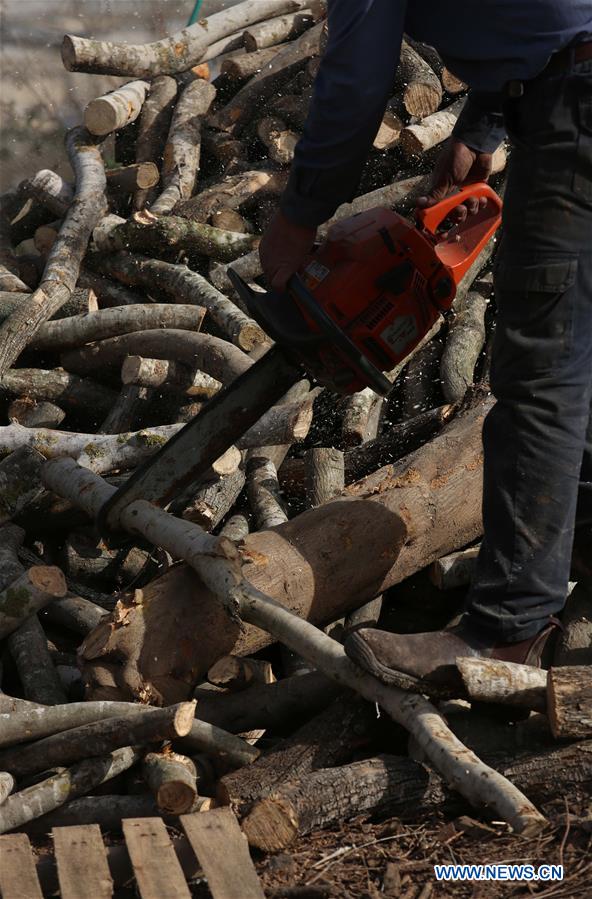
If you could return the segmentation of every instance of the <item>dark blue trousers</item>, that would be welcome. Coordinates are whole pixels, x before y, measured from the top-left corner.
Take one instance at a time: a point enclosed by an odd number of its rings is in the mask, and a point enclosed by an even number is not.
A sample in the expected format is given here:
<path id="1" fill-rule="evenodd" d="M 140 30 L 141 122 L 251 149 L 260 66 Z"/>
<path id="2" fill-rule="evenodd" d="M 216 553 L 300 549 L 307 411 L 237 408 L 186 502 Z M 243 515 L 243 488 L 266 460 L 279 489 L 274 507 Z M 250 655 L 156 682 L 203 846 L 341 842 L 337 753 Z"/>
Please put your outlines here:
<path id="1" fill-rule="evenodd" d="M 504 202 L 503 235 L 496 262 L 495 288 L 498 313 L 490 383 L 497 402 L 484 424 L 484 538 L 467 606 L 471 624 L 503 641 L 511 642 L 533 637 L 565 603 L 575 525 L 592 525 L 592 62 L 584 62 L 559 75 L 544 74 L 524 85 L 524 95 L 505 100 L 506 127 L 513 147 Z"/>

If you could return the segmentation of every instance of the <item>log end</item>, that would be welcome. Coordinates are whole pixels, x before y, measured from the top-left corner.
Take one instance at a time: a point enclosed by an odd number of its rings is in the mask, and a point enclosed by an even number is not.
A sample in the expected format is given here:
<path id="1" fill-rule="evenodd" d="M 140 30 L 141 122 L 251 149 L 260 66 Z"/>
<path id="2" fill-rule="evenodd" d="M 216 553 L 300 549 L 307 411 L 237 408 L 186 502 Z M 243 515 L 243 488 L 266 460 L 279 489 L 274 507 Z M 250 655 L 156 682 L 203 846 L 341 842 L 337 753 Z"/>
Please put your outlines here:
<path id="1" fill-rule="evenodd" d="M 421 140 L 414 130 L 414 126 L 408 126 L 402 130 L 399 141 L 400 146 L 405 154 L 408 156 L 420 156 L 423 152 L 423 145 Z"/>
<path id="2" fill-rule="evenodd" d="M 241 464 L 242 458 L 240 450 L 236 446 L 231 446 L 227 451 L 212 464 L 212 468 L 215 473 L 219 475 L 230 475 L 235 473 Z"/>
<path id="3" fill-rule="evenodd" d="M 256 803 L 242 823 L 242 828 L 250 845 L 267 852 L 276 852 L 288 846 L 296 837 L 298 833 L 298 818 L 292 806 L 283 799 L 270 797 Z"/>
<path id="4" fill-rule="evenodd" d="M 191 730 L 194 721 L 197 702 L 196 700 L 179 703 L 174 716 L 174 726 L 178 737 L 187 736 Z"/>
<path id="5" fill-rule="evenodd" d="M 160 176 L 158 168 L 154 162 L 143 162 L 138 168 L 136 176 L 136 181 L 138 189 L 146 190 L 158 184 Z"/>
<path id="6" fill-rule="evenodd" d="M 29 571 L 28 577 L 31 585 L 40 591 L 48 595 L 60 598 L 65 596 L 67 592 L 67 586 L 64 574 L 58 567 L 50 566 L 35 565 Z"/>
<path id="7" fill-rule="evenodd" d="M 77 71 L 76 66 L 76 60 L 77 56 L 76 49 L 76 42 L 78 39 L 72 35 L 66 34 L 63 39 L 61 49 L 61 53 L 63 64 L 67 71 Z"/>
<path id="8" fill-rule="evenodd" d="M 159 809 L 165 814 L 178 815 L 188 813 L 193 810 L 193 807 L 196 801 L 196 792 L 190 785 L 179 781 L 168 781 L 160 786 L 157 792 L 156 798 Z"/>
<path id="9" fill-rule="evenodd" d="M 265 333 L 259 325 L 253 321 L 243 323 L 237 336 L 237 345 L 245 352 L 249 352 L 261 345 L 266 341 L 267 337 Z"/>
<path id="10" fill-rule="evenodd" d="M 110 102 L 105 98 L 100 97 L 93 100 L 88 104 L 84 112 L 84 123 L 87 129 L 91 134 L 101 136 L 109 134 L 116 129 L 118 124 L 116 111 Z"/>
<path id="11" fill-rule="evenodd" d="M 430 115 L 438 110 L 442 99 L 442 90 L 433 85 L 420 82 L 412 82 L 405 88 L 403 100 L 406 109 L 409 114 L 421 118 Z"/>

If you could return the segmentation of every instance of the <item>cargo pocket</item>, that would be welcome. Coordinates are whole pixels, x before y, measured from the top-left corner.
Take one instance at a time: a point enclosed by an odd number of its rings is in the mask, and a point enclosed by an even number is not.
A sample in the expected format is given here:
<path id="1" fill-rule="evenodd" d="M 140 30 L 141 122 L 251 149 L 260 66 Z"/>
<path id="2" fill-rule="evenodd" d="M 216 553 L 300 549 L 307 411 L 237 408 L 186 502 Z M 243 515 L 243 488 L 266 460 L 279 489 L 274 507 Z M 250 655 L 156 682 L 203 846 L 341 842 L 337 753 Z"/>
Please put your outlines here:
<path id="1" fill-rule="evenodd" d="M 573 184 L 574 192 L 581 196 L 586 200 L 592 203 L 592 72 L 579 76 L 578 82 L 578 131 L 576 161 Z"/>
<path id="2" fill-rule="evenodd" d="M 545 258 L 524 260 L 510 257 L 502 252 L 497 259 L 494 281 L 498 311 L 494 365 L 497 375 L 505 379 L 522 380 L 551 374 L 558 371 L 571 351 L 574 325 L 574 310 L 577 292 L 575 286 L 578 264 L 577 256 Z"/>

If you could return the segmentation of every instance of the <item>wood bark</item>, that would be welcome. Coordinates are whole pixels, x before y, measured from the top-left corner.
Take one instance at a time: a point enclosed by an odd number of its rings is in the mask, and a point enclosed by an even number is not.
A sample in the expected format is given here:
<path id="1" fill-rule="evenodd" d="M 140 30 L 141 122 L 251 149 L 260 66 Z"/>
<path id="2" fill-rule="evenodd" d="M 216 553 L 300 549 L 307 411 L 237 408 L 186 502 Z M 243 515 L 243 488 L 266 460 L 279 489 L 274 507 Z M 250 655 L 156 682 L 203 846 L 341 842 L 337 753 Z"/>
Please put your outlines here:
<path id="1" fill-rule="evenodd" d="M 103 136 L 123 128 L 138 118 L 147 93 L 150 89 L 149 83 L 142 81 L 132 81 L 105 95 L 99 97 L 89 102 L 84 111 L 84 124 L 89 132 L 94 135 Z"/>
<path id="2" fill-rule="evenodd" d="M 174 815 L 185 814 L 191 810 L 197 799 L 196 776 L 196 769 L 191 759 L 177 753 L 169 752 L 151 752 L 146 755 L 143 762 L 143 775 L 156 801 L 161 813 Z"/>
<path id="3" fill-rule="evenodd" d="M 50 318 L 69 298 L 76 285 L 81 262 L 92 230 L 102 214 L 104 207 L 105 177 L 102 160 L 99 151 L 91 142 L 87 133 L 81 129 L 72 129 L 65 138 L 70 160 L 76 174 L 76 193 L 47 262 L 40 286 L 0 327 L 0 378 L 4 376 L 34 335 L 41 324 Z"/>
<path id="4" fill-rule="evenodd" d="M 55 402 L 61 407 L 78 412 L 90 412 L 100 414 L 106 414 L 116 399 L 116 392 L 89 379 L 83 379 L 59 369 L 50 370 L 19 368 L 7 371 L 0 381 L 0 393 L 11 396 L 25 396 L 38 402 Z"/>
<path id="5" fill-rule="evenodd" d="M 151 204 L 151 210 L 156 214 L 169 213 L 178 201 L 190 197 L 194 188 L 199 168 L 201 149 L 201 132 L 202 122 L 214 99 L 217 90 L 213 85 L 205 81 L 198 79 L 187 86 L 183 91 L 174 109 L 168 136 L 164 150 L 161 174 L 162 190 Z"/>
<path id="6" fill-rule="evenodd" d="M 62 599 L 58 599 L 45 609 L 45 617 L 52 623 L 72 631 L 82 636 L 86 636 L 91 631 L 104 619 L 109 615 L 108 611 L 102 607 L 85 598 L 73 595 L 69 595 Z"/>
<path id="7" fill-rule="evenodd" d="M 430 410 L 437 406 L 442 400 L 438 391 L 439 385 L 439 367 L 444 345 L 439 328 L 438 332 L 409 358 L 401 376 L 401 393 L 400 412 L 403 420 L 407 420 Z"/>
<path id="8" fill-rule="evenodd" d="M 203 59 L 209 45 L 227 36 L 243 30 L 251 24 L 285 12 L 292 12 L 306 7 L 306 0 L 244 0 L 235 6 L 210 16 L 160 41 L 141 45 L 97 41 L 65 34 L 62 46 L 62 60 L 67 71 L 80 71 L 97 74 L 107 74 L 138 77 L 152 77 L 157 75 L 182 73 L 189 70 Z"/>
<path id="9" fill-rule="evenodd" d="M 31 199 L 44 206 L 59 219 L 64 217 L 74 197 L 74 188 L 72 184 L 66 181 L 58 174 L 51 170 L 46 169 L 39 171 L 34 175 L 20 183 L 18 189 L 19 195 Z"/>
<path id="10" fill-rule="evenodd" d="M 548 675 L 547 686 L 546 707 L 552 731 L 555 738 L 581 738 L 592 734 L 592 673 L 589 666 L 572 666 L 568 667 L 551 668 Z"/>
<path id="11" fill-rule="evenodd" d="M 0 772 L 0 806 L 6 800 L 13 790 L 15 783 L 14 778 L 7 772 Z"/>
<path id="12" fill-rule="evenodd" d="M 258 250 L 254 250 L 232 261 L 232 267 L 245 281 L 251 282 L 263 273 Z M 231 296 L 235 297 L 235 292 L 227 273 L 230 264 L 225 264 L 213 262 L 209 270 L 210 279 L 215 287 L 220 291 Z"/>
<path id="13" fill-rule="evenodd" d="M 247 492 L 251 509 L 258 529 L 271 528 L 287 522 L 287 513 L 281 497 L 276 467 L 273 461 L 265 455 L 259 455 L 257 450 L 252 450 L 248 457 L 246 471 Z"/>
<path id="14" fill-rule="evenodd" d="M 306 9 L 292 14 L 271 18 L 251 26 L 243 32 L 245 49 L 250 53 L 274 46 L 283 42 L 295 39 L 314 23 L 314 18 L 311 10 Z"/>
<path id="15" fill-rule="evenodd" d="M 43 456 L 34 450 L 27 447 L 22 447 L 0 462 L 0 525 L 15 517 L 39 497 L 43 489 L 40 477 L 41 467 L 44 461 Z"/>
<path id="16" fill-rule="evenodd" d="M 139 293 L 132 291 L 113 281 L 83 267 L 79 279 L 79 284 L 92 288 L 99 300 L 101 308 L 109 308 L 113 307 L 133 305 L 146 302 L 147 297 Z"/>
<path id="17" fill-rule="evenodd" d="M 151 392 L 145 388 L 132 385 L 123 385 L 115 403 L 97 431 L 102 434 L 119 434 L 128 432 L 135 427 L 149 401 Z"/>
<path id="18" fill-rule="evenodd" d="M 9 421 L 15 421 L 22 426 L 31 428 L 38 427 L 57 428 L 64 420 L 66 413 L 60 407 L 48 402 L 38 402 L 28 397 L 24 397 L 12 401 L 8 407 L 7 414 Z"/>
<path id="19" fill-rule="evenodd" d="M 122 819 L 142 817 L 155 817 L 161 813 L 153 797 L 147 793 L 136 795 L 98 795 L 72 800 L 57 809 L 30 822 L 26 827 L 28 833 L 49 833 L 53 827 L 92 824 L 97 824 L 105 831 L 120 831 Z"/>
<path id="20" fill-rule="evenodd" d="M 229 518 L 221 530 L 220 535 L 234 542 L 240 542 L 246 537 L 249 532 L 249 522 L 245 515 L 238 513 Z"/>
<path id="21" fill-rule="evenodd" d="M 344 455 L 341 451 L 334 448 L 313 447 L 307 453 L 305 459 L 305 465 L 307 473 L 307 495 L 309 508 L 314 508 L 332 500 L 342 492 L 345 484 Z"/>
<path id="22" fill-rule="evenodd" d="M 174 213 L 194 221 L 203 222 L 211 221 L 217 213 L 223 210 L 235 210 L 250 209 L 256 204 L 275 204 L 286 184 L 287 179 L 285 173 L 249 169 L 234 175 L 227 175 L 215 184 L 201 191 L 198 195 L 178 204 Z"/>
<path id="23" fill-rule="evenodd" d="M 460 658 L 455 661 L 461 674 L 463 685 L 470 700 L 477 702 L 487 702 L 527 708 L 544 713 L 547 709 L 546 693 L 547 683 L 547 672 L 531 666 L 500 661 L 492 659 Z"/>
<path id="24" fill-rule="evenodd" d="M 281 732 L 293 729 L 293 724 L 301 722 L 326 708 L 341 691 L 341 687 L 319 672 L 311 672 L 301 675 L 294 675 L 266 685 L 254 685 L 238 693 L 220 693 L 198 689 L 194 695 L 198 702 L 196 710 L 196 718 L 234 733 L 242 733 L 257 729 L 271 729 Z"/>
<path id="25" fill-rule="evenodd" d="M 125 250 L 149 251 L 158 256 L 167 251 L 185 251 L 191 254 L 207 256 L 217 261 L 230 262 L 252 249 L 255 238 L 251 235 L 224 231 L 202 223 L 196 223 L 177 216 L 167 215 L 155 215 L 147 211 L 135 213 L 133 218 L 111 229 L 107 238 L 110 251 Z M 156 210 L 156 202 L 152 208 Z"/>
<path id="26" fill-rule="evenodd" d="M 37 616 L 33 615 L 21 624 L 7 639 L 7 646 L 16 666 L 26 699 L 48 706 L 65 703 L 67 699 L 59 677 L 48 650 L 47 638 Z"/>
<path id="27" fill-rule="evenodd" d="M 313 416 L 313 403 L 318 390 L 313 390 L 299 401 L 291 403 L 282 403 L 272 407 L 261 417 L 257 423 L 242 435 L 237 442 L 237 446 L 241 449 L 254 449 L 264 446 L 272 446 L 290 444 L 304 440 L 309 432 Z"/>
<path id="28" fill-rule="evenodd" d="M 119 253 L 106 261 L 106 270 L 127 283 L 148 288 L 156 286 L 162 289 L 174 303 L 200 303 L 224 336 L 241 349 L 247 352 L 264 341 L 265 336 L 260 326 L 222 293 L 214 287 L 201 275 L 180 264 L 174 264 L 125 253 Z"/>
<path id="29" fill-rule="evenodd" d="M 195 702 L 185 702 L 159 710 L 145 709 L 130 717 L 112 718 L 97 721 L 46 737 L 26 746 L 3 749 L 0 754 L 7 770 L 19 777 L 57 766 L 69 765 L 87 757 L 91 751 L 94 755 L 100 755 L 128 745 L 139 745 L 175 739 L 185 736 L 190 732 L 195 708 Z"/>
<path id="30" fill-rule="evenodd" d="M 381 413 L 383 406 L 383 397 L 379 396 L 369 388 L 365 389 L 346 398 L 343 404 L 342 437 L 346 447 L 356 446 L 376 437 Z"/>
<path id="31" fill-rule="evenodd" d="M 63 575 L 59 568 L 46 566 L 34 566 L 0 592 L 0 639 L 9 635 L 15 630 L 29 617 L 57 598 L 63 597 L 68 589 Z"/>
<path id="32" fill-rule="evenodd" d="M 403 103 L 409 115 L 423 118 L 433 113 L 439 108 L 442 98 L 442 85 L 437 75 L 431 67 L 407 42 L 403 41 L 397 73 L 397 83 L 403 85 Z"/>
<path id="33" fill-rule="evenodd" d="M 170 124 L 177 93 L 177 83 L 174 78 L 164 75 L 156 78 L 152 81 L 149 95 L 142 108 L 139 119 L 135 150 L 135 158 L 137 164 L 154 163 L 161 165 L 164 147 Z M 156 192 L 148 187 L 138 186 L 133 199 L 133 210 L 139 210 L 145 208 L 155 196 Z"/>
<path id="34" fill-rule="evenodd" d="M 430 149 L 450 137 L 452 131 L 465 102 L 465 98 L 463 98 L 436 112 L 434 111 L 419 123 L 414 125 L 408 125 L 400 134 L 400 145 L 406 155 L 422 155 Z"/>
<path id="35" fill-rule="evenodd" d="M 131 767 L 139 757 L 138 751 L 129 747 L 124 747 L 108 754 L 85 760 L 64 771 L 10 796 L 0 808 L 0 834 L 21 827 L 34 819 L 55 810 L 67 802 L 87 793 Z"/>
<path id="36" fill-rule="evenodd" d="M 206 310 L 198 305 L 153 303 L 101 310 L 85 315 L 48 322 L 41 326 L 29 346 L 34 349 L 49 349 L 56 351 L 67 349 L 137 331 L 173 328 L 191 331 L 200 330 Z"/>
<path id="37" fill-rule="evenodd" d="M 461 401 L 469 387 L 473 384 L 475 367 L 486 340 L 485 317 L 488 301 L 479 291 L 468 292 L 466 306 L 456 314 L 449 327 L 444 348 L 440 362 L 440 375 L 442 392 L 447 402 L 456 403 Z"/>
<path id="38" fill-rule="evenodd" d="M 225 804 L 230 804 L 241 818 L 253 802 L 271 794 L 280 784 L 308 774 L 316 769 L 331 766 L 348 760 L 353 752 L 369 740 L 369 735 L 375 715 L 371 708 L 349 692 L 334 700 L 331 705 L 299 728 L 289 737 L 283 740 L 249 767 L 225 775 L 218 784 L 217 799 Z"/>
<path id="39" fill-rule="evenodd" d="M 474 546 L 445 556 L 433 562 L 429 568 L 428 573 L 431 581 L 439 590 L 447 590 L 465 586 L 470 583 L 480 547 Z"/>

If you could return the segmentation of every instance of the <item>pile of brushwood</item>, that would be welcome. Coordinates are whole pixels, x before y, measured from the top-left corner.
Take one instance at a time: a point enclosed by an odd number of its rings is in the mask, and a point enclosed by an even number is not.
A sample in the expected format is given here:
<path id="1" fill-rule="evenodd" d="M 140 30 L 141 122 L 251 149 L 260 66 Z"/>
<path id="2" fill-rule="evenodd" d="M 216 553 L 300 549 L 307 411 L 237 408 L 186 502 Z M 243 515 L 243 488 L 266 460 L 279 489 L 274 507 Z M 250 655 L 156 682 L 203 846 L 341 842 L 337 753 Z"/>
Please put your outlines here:
<path id="1" fill-rule="evenodd" d="M 388 374 L 394 389 L 386 400 L 367 390 L 344 399 L 302 379 L 215 463 L 206 476 L 172 500 L 166 511 L 139 499 L 122 512 L 123 539 L 106 544 L 95 526 L 97 511 L 131 473 L 269 348 L 271 341 L 240 304 L 228 277 L 229 265 L 259 287 L 258 240 L 277 204 L 303 123 L 327 32 L 325 3 L 315 0 L 246 0 L 164 40 L 139 47 L 66 35 L 61 53 L 68 71 L 123 76 L 122 87 L 89 103 L 82 124 L 65 136 L 73 181 L 45 169 L 0 197 L 0 393 L 5 423 L 0 428 L 0 833 L 23 828 L 45 833 L 56 823 L 95 823 L 115 831 L 123 819 L 232 806 L 252 847 L 276 852 L 307 832 L 364 814 L 391 817 L 463 801 L 525 835 L 545 827 L 541 802 L 592 780 L 592 604 L 583 582 L 572 592 L 552 670 L 460 659 L 458 686 L 445 692 L 402 675 L 398 686 L 385 686 L 346 659 L 341 640 L 352 629 L 386 620 L 397 629 L 397 595 L 413 575 L 441 590 L 442 606 L 453 611 L 471 574 L 481 530 L 481 424 L 493 401 L 486 388 L 495 315 L 491 295 L 492 240 L 460 285 L 451 319 L 438 322 L 411 358 Z M 380 204 L 408 211 L 428 183 L 434 148 L 447 139 L 464 101 L 464 88 L 430 47 L 406 41 L 388 105 L 356 198 L 338 210 L 333 221 Z M 485 727 L 470 703 L 514 721 Z M 494 157 L 498 190 L 503 187 L 504 149 Z"/>

